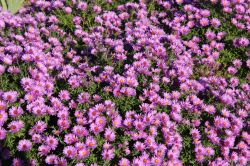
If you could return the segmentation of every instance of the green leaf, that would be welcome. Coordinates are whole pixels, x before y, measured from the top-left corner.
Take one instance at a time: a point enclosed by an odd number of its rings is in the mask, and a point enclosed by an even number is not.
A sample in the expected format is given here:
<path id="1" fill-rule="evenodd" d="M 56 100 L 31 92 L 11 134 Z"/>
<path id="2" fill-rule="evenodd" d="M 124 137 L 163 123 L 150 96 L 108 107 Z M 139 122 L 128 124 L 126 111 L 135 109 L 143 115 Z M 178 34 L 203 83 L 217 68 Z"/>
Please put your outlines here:
<path id="1" fill-rule="evenodd" d="M 17 11 L 18 12 L 19 9 L 23 6 L 24 0 L 7 0 L 8 8 L 8 10 L 12 12 L 14 15 Z"/>
<path id="2" fill-rule="evenodd" d="M 1 0 L 1 5 L 5 11 L 6 9 L 7 11 L 7 5 L 5 0 Z"/>

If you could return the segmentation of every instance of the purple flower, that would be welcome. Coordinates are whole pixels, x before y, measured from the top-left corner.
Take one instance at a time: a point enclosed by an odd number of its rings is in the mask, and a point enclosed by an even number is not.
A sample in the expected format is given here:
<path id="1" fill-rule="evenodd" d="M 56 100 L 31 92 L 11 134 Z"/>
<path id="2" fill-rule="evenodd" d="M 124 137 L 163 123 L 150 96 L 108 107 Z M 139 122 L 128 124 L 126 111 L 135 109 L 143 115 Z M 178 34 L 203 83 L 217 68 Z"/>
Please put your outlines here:
<path id="1" fill-rule="evenodd" d="M 51 148 L 49 149 L 55 150 L 58 144 L 58 140 L 54 137 L 52 136 L 48 136 L 46 139 L 46 144 Z"/>
<path id="2" fill-rule="evenodd" d="M 38 147 L 38 154 L 42 156 L 46 156 L 50 151 L 50 147 L 46 145 L 42 145 Z"/>
<path id="3" fill-rule="evenodd" d="M 114 150 L 112 149 L 108 149 L 110 150 L 104 150 L 102 153 L 102 159 L 108 161 L 109 161 L 114 158 Z"/>
<path id="4" fill-rule="evenodd" d="M 65 100 L 66 101 L 70 100 L 70 95 L 68 91 L 66 90 L 62 90 L 59 92 L 59 96 L 61 100 Z"/>
<path id="5" fill-rule="evenodd" d="M 97 144 L 96 140 L 92 137 L 88 137 L 87 136 L 86 141 L 85 143 L 88 148 L 94 149 L 97 145 Z"/>
<path id="6" fill-rule="evenodd" d="M 119 162 L 119 166 L 129 166 L 130 165 L 130 161 L 129 160 L 125 158 L 121 158 Z"/>
<path id="7" fill-rule="evenodd" d="M 5 122 L 6 122 L 8 118 L 8 114 L 4 111 L 0 111 L 0 126 L 3 126 Z"/>
<path id="8" fill-rule="evenodd" d="M 4 140 L 6 137 L 7 131 L 3 128 L 1 126 L 0 131 L 0 140 Z"/>
<path id="9" fill-rule="evenodd" d="M 83 149 L 82 147 L 82 149 L 78 151 L 78 156 L 77 154 L 78 158 L 79 159 L 83 159 L 88 157 L 90 153 L 88 149 L 84 147 Z"/>
<path id="10" fill-rule="evenodd" d="M 67 157 L 71 159 L 75 158 L 77 154 L 77 150 L 72 146 L 66 146 L 63 150 L 63 154 Z"/>
<path id="11" fill-rule="evenodd" d="M 22 108 L 20 107 L 11 107 L 11 109 L 9 111 L 10 116 L 13 118 L 15 118 L 23 114 L 24 113 Z"/>
<path id="12" fill-rule="evenodd" d="M 3 99 L 8 102 L 12 102 L 10 103 L 15 102 L 16 102 L 18 95 L 19 94 L 15 91 L 7 91 L 9 92 L 5 92 L 3 95 Z"/>
<path id="13" fill-rule="evenodd" d="M 13 121 L 8 124 L 8 128 L 9 128 L 11 133 L 16 133 L 20 131 L 24 126 L 24 122 L 19 120 L 20 121 Z"/>
<path id="14" fill-rule="evenodd" d="M 49 155 L 45 158 L 45 160 L 46 164 L 51 165 L 55 165 L 58 161 L 58 156 L 57 156 L 53 154 Z"/>
<path id="15" fill-rule="evenodd" d="M 114 132 L 111 128 L 107 128 L 105 131 L 104 136 L 106 140 L 111 142 L 115 140 L 115 136 L 116 137 Z"/>
<path id="16" fill-rule="evenodd" d="M 209 19 L 207 18 L 203 18 L 199 20 L 201 21 L 199 22 L 201 26 L 203 26 L 204 27 L 209 25 Z"/>
<path id="17" fill-rule="evenodd" d="M 88 102 L 90 98 L 90 95 L 86 92 L 84 92 L 78 95 L 78 102 L 81 104 Z"/>
<path id="18" fill-rule="evenodd" d="M 26 151 L 24 152 L 29 151 L 30 151 L 32 147 L 32 145 L 31 141 L 24 139 L 22 141 L 21 139 L 18 143 L 17 149 L 20 151 Z"/>

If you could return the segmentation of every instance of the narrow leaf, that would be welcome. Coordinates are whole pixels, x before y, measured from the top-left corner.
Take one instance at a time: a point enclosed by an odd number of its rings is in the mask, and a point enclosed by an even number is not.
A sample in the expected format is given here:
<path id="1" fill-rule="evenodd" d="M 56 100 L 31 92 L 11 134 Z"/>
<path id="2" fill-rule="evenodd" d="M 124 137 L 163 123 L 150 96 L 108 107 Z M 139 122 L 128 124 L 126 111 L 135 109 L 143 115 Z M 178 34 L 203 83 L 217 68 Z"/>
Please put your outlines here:
<path id="1" fill-rule="evenodd" d="M 14 15 L 17 11 L 18 12 L 19 9 L 23 6 L 24 0 L 7 0 L 8 8 L 8 10 L 12 12 Z"/>
<path id="2" fill-rule="evenodd" d="M 7 5 L 5 0 L 1 0 L 1 5 L 5 11 L 6 9 L 7 11 Z"/>

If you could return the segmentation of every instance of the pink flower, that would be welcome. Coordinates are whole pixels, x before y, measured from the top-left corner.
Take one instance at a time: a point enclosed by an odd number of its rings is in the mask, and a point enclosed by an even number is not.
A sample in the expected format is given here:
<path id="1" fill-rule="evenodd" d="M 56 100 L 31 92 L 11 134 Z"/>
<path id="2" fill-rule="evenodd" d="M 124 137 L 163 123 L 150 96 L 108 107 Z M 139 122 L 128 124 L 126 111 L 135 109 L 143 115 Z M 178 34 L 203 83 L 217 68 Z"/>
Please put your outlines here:
<path id="1" fill-rule="evenodd" d="M 3 95 L 3 99 L 8 102 L 12 102 L 10 103 L 15 102 L 16 102 L 18 95 L 19 94 L 15 91 L 7 91 L 9 92 L 5 92 Z"/>
<path id="2" fill-rule="evenodd" d="M 31 141 L 24 139 L 22 141 L 21 139 L 18 143 L 17 149 L 20 151 L 27 151 L 31 150 L 32 146 L 32 145 Z"/>
<path id="3" fill-rule="evenodd" d="M 77 101 L 81 104 L 85 104 L 83 103 L 89 102 L 90 96 L 87 92 L 83 92 L 78 95 L 78 100 Z"/>
<path id="4" fill-rule="evenodd" d="M 71 159 L 75 158 L 77 154 L 77 152 L 76 148 L 75 148 L 72 146 L 66 146 L 63 150 L 63 154 L 67 157 Z"/>
<path id="5" fill-rule="evenodd" d="M 66 101 L 70 100 L 70 95 L 68 91 L 66 90 L 61 90 L 59 93 L 59 95 L 60 99 Z"/>
<path id="6" fill-rule="evenodd" d="M 102 153 L 102 159 L 108 161 L 109 161 L 114 158 L 114 150 L 112 149 L 108 149 L 110 150 L 104 150 Z"/>
<path id="7" fill-rule="evenodd" d="M 72 144 L 78 141 L 78 137 L 75 135 L 71 133 L 67 134 L 64 136 L 64 142 L 67 144 Z"/>
<path id="8" fill-rule="evenodd" d="M 9 128 L 11 133 L 16 133 L 20 131 L 24 126 L 24 122 L 19 120 L 20 121 L 13 121 L 8 124 L 8 128 Z"/>
<path id="9" fill-rule="evenodd" d="M 87 3 L 85 2 L 79 1 L 77 8 L 81 10 L 86 10 L 87 8 Z"/>
<path id="10" fill-rule="evenodd" d="M 121 158 L 119 162 L 119 166 L 130 166 L 130 161 L 129 160 L 125 158 Z"/>
<path id="11" fill-rule="evenodd" d="M 81 148 L 83 149 L 79 150 L 78 155 L 78 159 L 83 159 L 88 157 L 90 153 L 88 149 L 86 148 Z"/>
<path id="12" fill-rule="evenodd" d="M 55 165 L 58 161 L 59 157 L 58 159 L 58 156 L 51 154 L 52 155 L 48 155 L 45 159 L 45 162 L 50 165 Z"/>
<path id="13" fill-rule="evenodd" d="M 38 154 L 42 156 L 46 156 L 50 151 L 50 147 L 46 145 L 42 145 L 38 147 Z"/>
<path id="14" fill-rule="evenodd" d="M 14 118 L 15 118 L 23 114 L 23 109 L 20 107 L 11 107 L 11 109 L 9 111 L 10 116 Z"/>
<path id="15" fill-rule="evenodd" d="M 41 143 L 42 141 L 42 136 L 39 134 L 33 134 L 32 137 L 32 141 L 35 143 Z"/>
<path id="16" fill-rule="evenodd" d="M 111 142 L 114 141 L 116 136 L 115 135 L 114 131 L 110 128 L 106 128 L 104 135 L 104 136 L 106 140 Z"/>
<path id="17" fill-rule="evenodd" d="M 209 19 L 207 18 L 202 18 L 200 21 L 200 25 L 204 27 L 209 25 Z"/>
<path id="18" fill-rule="evenodd" d="M 94 149 L 97 145 L 97 144 L 96 140 L 92 137 L 88 137 L 87 136 L 86 141 L 85 143 L 88 148 Z"/>
<path id="19" fill-rule="evenodd" d="M 4 128 L 0 127 L 0 140 L 4 140 L 6 137 L 7 132 Z"/>
<path id="20" fill-rule="evenodd" d="M 5 111 L 6 107 L 7 109 L 7 104 L 3 101 L 0 100 L 0 111 Z M 1 119 L 1 118 L 0 117 L 0 119 Z"/>
<path id="21" fill-rule="evenodd" d="M 8 118 L 8 114 L 4 111 L 0 111 L 0 126 L 3 126 L 5 122 L 6 122 Z"/>
<path id="22" fill-rule="evenodd" d="M 55 150 L 58 144 L 58 140 L 54 137 L 52 136 L 48 136 L 46 139 L 46 144 L 51 148 L 49 149 Z"/>
<path id="23" fill-rule="evenodd" d="M 47 127 L 47 124 L 45 122 L 41 121 L 37 121 L 35 125 L 34 124 L 33 128 L 36 133 L 41 133 L 45 131 Z"/>

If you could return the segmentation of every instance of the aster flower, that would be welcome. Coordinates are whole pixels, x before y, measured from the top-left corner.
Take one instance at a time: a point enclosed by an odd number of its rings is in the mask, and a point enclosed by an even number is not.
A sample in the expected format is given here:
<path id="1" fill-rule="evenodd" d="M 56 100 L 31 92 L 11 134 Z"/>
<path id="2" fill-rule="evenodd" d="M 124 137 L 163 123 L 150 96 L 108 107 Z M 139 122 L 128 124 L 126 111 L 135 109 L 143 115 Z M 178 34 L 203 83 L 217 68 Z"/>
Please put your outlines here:
<path id="1" fill-rule="evenodd" d="M 54 137 L 53 136 L 50 136 L 46 137 L 46 144 L 51 148 L 49 149 L 55 150 L 58 144 L 58 140 Z"/>
<path id="2" fill-rule="evenodd" d="M 7 109 L 7 104 L 3 101 L 0 100 L 0 111 L 5 111 L 6 107 Z"/>
<path id="3" fill-rule="evenodd" d="M 15 91 L 7 91 L 9 92 L 5 92 L 3 95 L 3 99 L 8 102 L 12 102 L 10 103 L 16 102 L 16 101 L 18 97 L 18 93 Z"/>
<path id="4" fill-rule="evenodd" d="M 23 114 L 23 109 L 20 107 L 12 107 L 9 109 L 9 113 L 11 117 L 15 118 Z"/>
<path id="5" fill-rule="evenodd" d="M 37 121 L 33 128 L 35 132 L 40 133 L 44 132 L 46 130 L 47 126 L 48 125 L 44 122 L 42 121 Z"/>
<path id="6" fill-rule="evenodd" d="M 106 128 L 104 135 L 104 136 L 106 140 L 111 142 L 114 141 L 116 136 L 115 135 L 114 131 L 110 128 Z"/>
<path id="7" fill-rule="evenodd" d="M 18 121 L 13 121 L 8 124 L 8 128 L 9 128 L 11 133 L 16 133 L 20 131 L 24 126 L 24 122 L 20 120 Z"/>
<path id="8" fill-rule="evenodd" d="M 68 91 L 66 90 L 62 90 L 59 92 L 59 96 L 61 100 L 65 100 L 66 101 L 70 100 L 70 95 Z"/>
<path id="9" fill-rule="evenodd" d="M 22 141 L 21 139 L 18 143 L 17 149 L 20 151 L 30 151 L 32 147 L 32 145 L 31 141 L 24 139 Z"/>
<path id="10" fill-rule="evenodd" d="M 154 165 L 159 166 L 162 164 L 162 159 L 158 157 L 152 157 L 151 159 L 151 163 Z"/>
<path id="11" fill-rule="evenodd" d="M 7 131 L 3 128 L 1 126 L 0 131 L 0 140 L 4 140 L 6 137 Z"/>
<path id="12" fill-rule="evenodd" d="M 46 164 L 51 165 L 55 165 L 56 164 L 58 160 L 58 156 L 57 156 L 53 154 L 49 155 L 48 155 L 45 160 Z"/>
<path id="13" fill-rule="evenodd" d="M 130 165 L 130 161 L 128 159 L 124 158 L 122 158 L 121 160 L 120 158 L 119 165 L 120 166 L 129 166 Z"/>
<path id="14" fill-rule="evenodd" d="M 78 157 L 78 159 L 83 159 L 88 157 L 90 153 L 88 149 L 86 148 L 81 148 L 83 149 L 79 150 L 77 155 Z"/>
<path id="15" fill-rule="evenodd" d="M 67 144 L 72 144 L 78 141 L 78 137 L 75 135 L 71 133 L 67 134 L 66 134 L 64 138 L 64 142 Z"/>
<path id="16" fill-rule="evenodd" d="M 32 134 L 32 141 L 35 143 L 41 143 L 42 141 L 42 136 L 38 134 L 34 134 L 33 136 Z"/>
<path id="17" fill-rule="evenodd" d="M 97 142 L 96 141 L 94 138 L 90 136 L 91 137 L 87 137 L 86 139 L 86 143 L 85 141 L 86 146 L 93 149 L 97 146 Z"/>
<path id="18" fill-rule="evenodd" d="M 88 102 L 90 98 L 90 95 L 86 92 L 84 92 L 78 95 L 78 102 L 81 104 Z"/>
<path id="19" fill-rule="evenodd" d="M 209 25 L 209 19 L 205 18 L 202 18 L 200 21 L 200 25 L 204 27 Z"/>
<path id="20" fill-rule="evenodd" d="M 73 146 L 66 146 L 63 150 L 63 154 L 67 157 L 72 159 L 76 157 L 77 151 Z"/>
<path id="21" fill-rule="evenodd" d="M 24 165 L 24 163 L 21 159 L 17 158 L 14 158 L 12 161 L 12 166 L 19 166 L 20 164 L 20 166 Z"/>
<path id="22" fill-rule="evenodd" d="M 42 145 L 38 147 L 38 152 L 39 150 L 38 154 L 42 156 L 46 156 L 50 151 L 50 147 L 46 145 Z"/>
<path id="23" fill-rule="evenodd" d="M 8 117 L 7 113 L 4 111 L 0 111 L 0 126 L 4 126 L 2 125 L 7 121 Z"/>
<path id="24" fill-rule="evenodd" d="M 108 161 L 110 161 L 113 157 L 114 159 L 114 150 L 112 149 L 108 149 L 110 150 L 104 150 L 102 153 L 102 159 Z"/>

